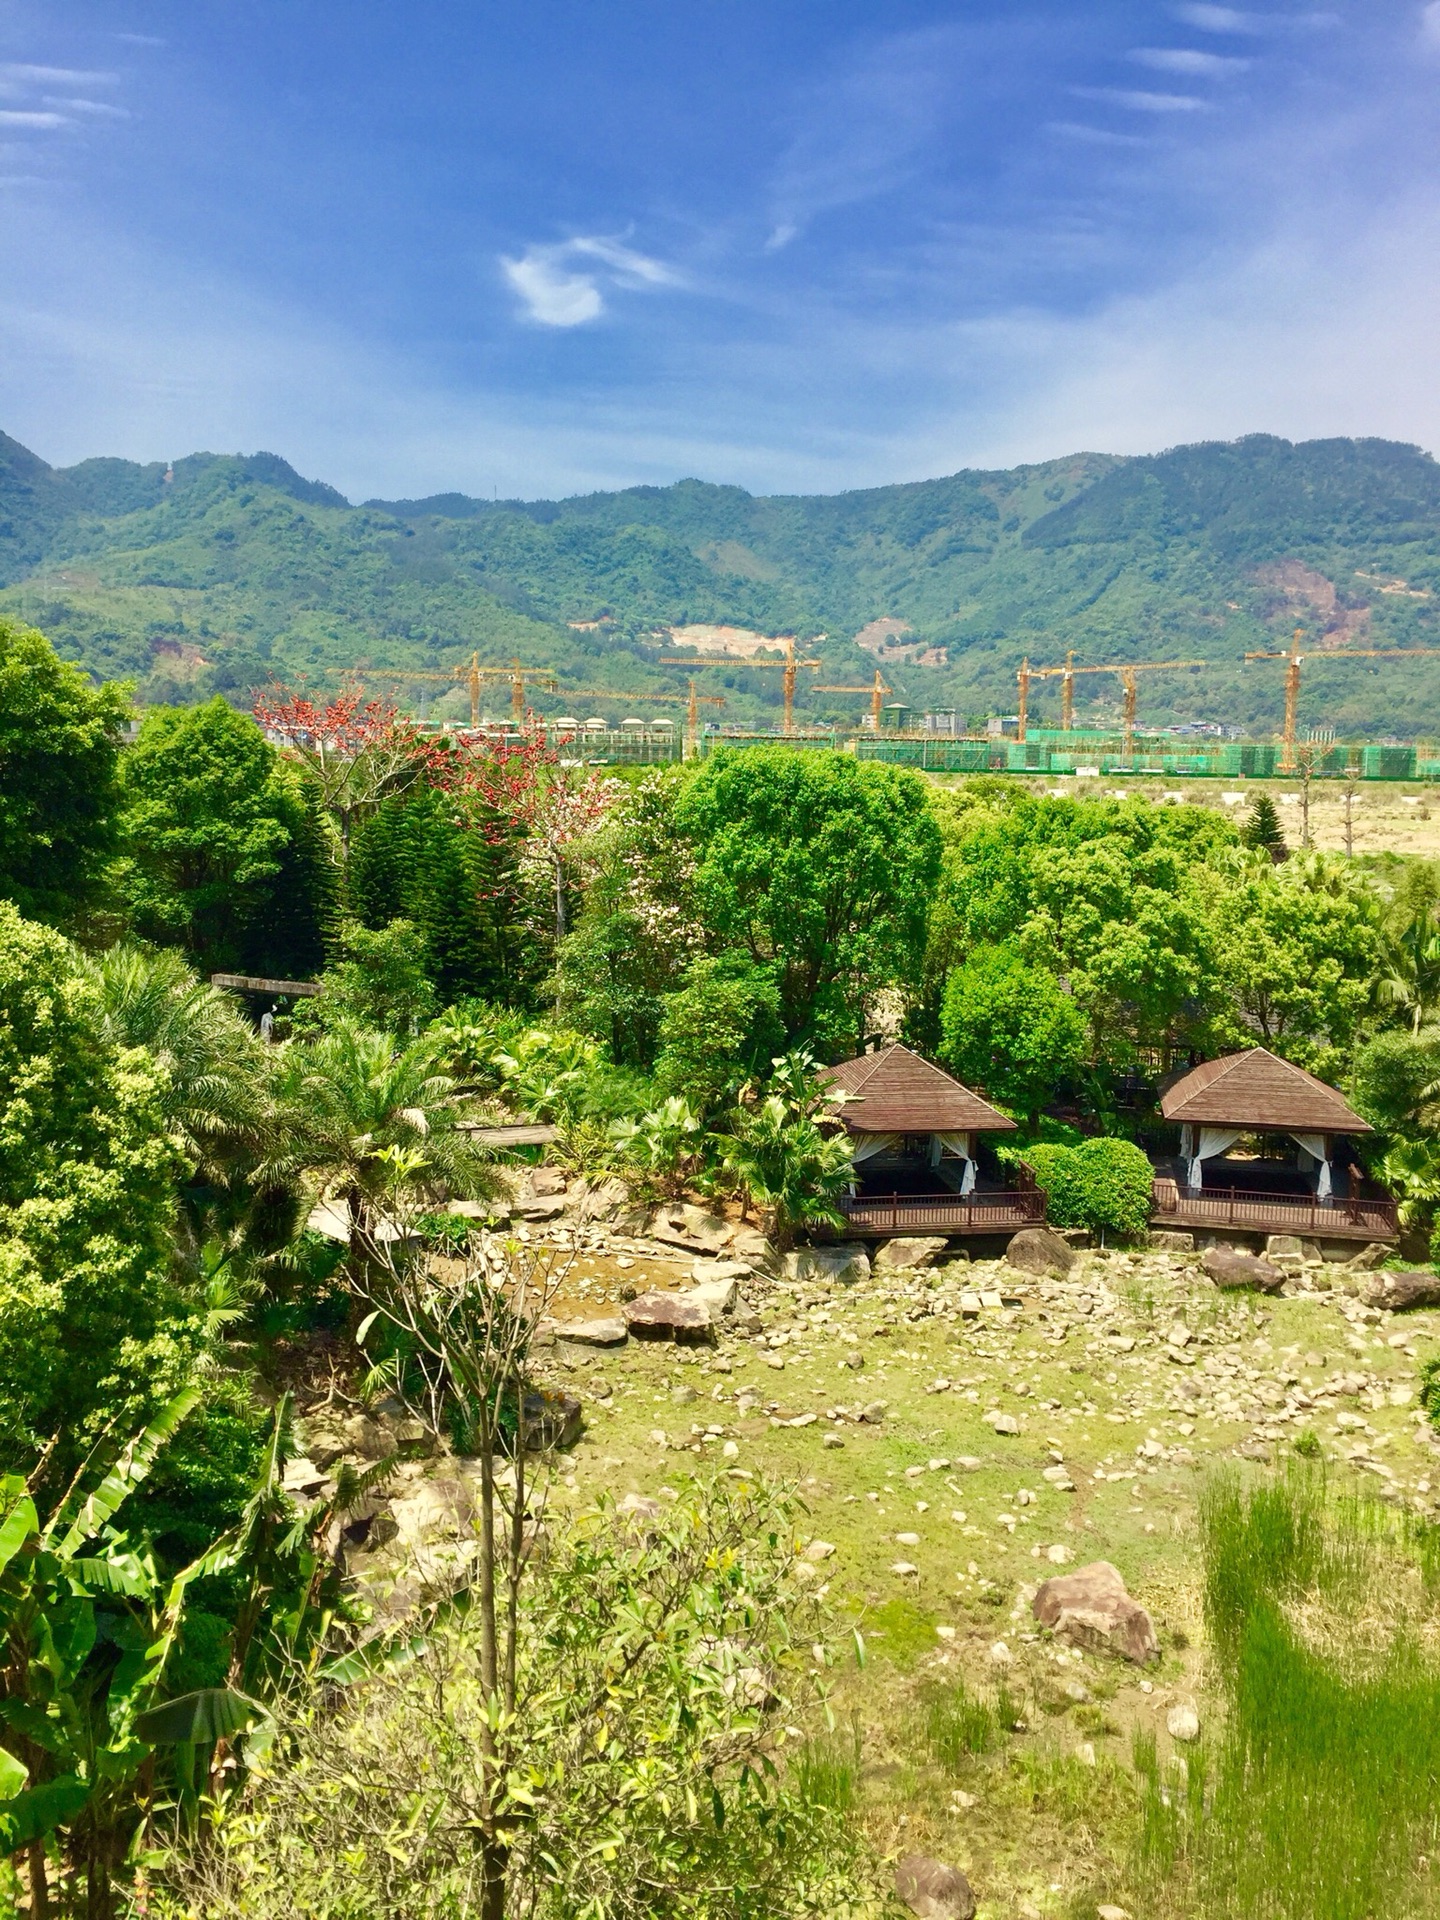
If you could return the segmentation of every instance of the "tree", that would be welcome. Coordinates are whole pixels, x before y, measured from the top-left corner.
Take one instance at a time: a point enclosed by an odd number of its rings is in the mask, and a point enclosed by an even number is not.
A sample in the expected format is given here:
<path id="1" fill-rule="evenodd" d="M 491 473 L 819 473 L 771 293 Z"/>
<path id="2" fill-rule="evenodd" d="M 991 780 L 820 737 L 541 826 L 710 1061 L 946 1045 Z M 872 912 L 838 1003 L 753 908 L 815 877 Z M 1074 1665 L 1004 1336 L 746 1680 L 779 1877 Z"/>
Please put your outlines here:
<path id="1" fill-rule="evenodd" d="M 343 922 L 333 943 L 334 957 L 317 982 L 322 992 L 299 1002 L 292 1020 L 296 1033 L 305 1034 L 341 1023 L 371 1027 L 398 1036 L 412 1036 L 435 1016 L 438 1002 L 430 976 L 423 936 L 410 920 L 396 919 L 377 929 L 351 921 Z"/>
<path id="2" fill-rule="evenodd" d="M 265 1168 L 272 1178 L 284 1180 L 307 1174 L 317 1181 L 322 1197 L 335 1197 L 345 1209 L 350 1283 L 360 1287 L 372 1237 L 408 1195 L 414 1205 L 434 1204 L 449 1197 L 481 1197 L 494 1191 L 494 1178 L 482 1149 L 459 1127 L 467 1106 L 462 1088 L 442 1067 L 439 1043 L 430 1036 L 407 1040 L 339 1018 L 308 1044 L 289 1047 L 279 1070 L 277 1089 L 277 1144 Z"/>
<path id="3" fill-rule="evenodd" d="M 304 693 L 276 684 L 255 700 L 255 719 L 282 742 L 313 783 L 320 808 L 333 824 L 332 852 L 344 879 L 356 827 L 389 795 L 405 790 L 420 774 L 424 759 L 420 731 L 389 700 L 369 699 L 359 685 L 348 685 L 338 697 L 321 706 Z"/>
<path id="4" fill-rule="evenodd" d="M 178 1289 L 169 1271 L 175 1183 L 185 1166 L 165 1116 L 165 1075 L 145 1055 L 108 1039 L 100 994 L 75 949 L 58 934 L 23 920 L 7 902 L 0 905 L 0 1466 L 61 1435 L 61 1453 L 72 1458 L 109 1420 L 138 1425 L 191 1374 L 205 1343 L 201 1306 Z"/>
<path id="5" fill-rule="evenodd" d="M 1278 869 L 1259 856 L 1217 900 L 1214 912 L 1217 976 L 1230 1001 L 1228 1043 L 1251 1045 L 1257 1033 L 1262 1043 L 1322 1076 L 1339 1068 L 1339 1050 L 1348 1049 L 1370 1004 L 1380 952 L 1376 900 L 1341 863 L 1311 853 L 1299 855 Z"/>
<path id="6" fill-rule="evenodd" d="M 94 687 L 85 671 L 59 660 L 49 642 L 37 632 L 0 618 L 0 897 L 11 899 L 28 919 L 68 925 L 102 899 L 106 866 L 116 845 L 117 765 L 129 701 L 117 686 Z"/>
<path id="7" fill-rule="evenodd" d="M 740 1194 L 747 1210 L 753 1205 L 767 1214 L 771 1234 L 781 1246 L 791 1244 L 799 1228 L 809 1225 L 844 1226 L 838 1200 L 855 1177 L 850 1147 L 844 1133 L 824 1130 L 824 1121 L 835 1121 L 833 1098 L 817 1076 L 813 1058 L 803 1051 L 775 1059 L 772 1082 L 763 1093 L 741 1101 L 711 1143 L 723 1183 Z"/>
<path id="8" fill-rule="evenodd" d="M 1077 1228 L 1103 1236 L 1108 1233 L 1127 1239 L 1138 1238 L 1146 1233 L 1151 1214 L 1154 1171 L 1144 1153 L 1129 1141 L 1103 1136 L 1083 1140 L 1074 1146 L 1040 1143 L 1024 1148 L 1022 1158 L 1031 1168 L 1047 1199 L 1046 1216 L 1052 1227 Z"/>
<path id="9" fill-rule="evenodd" d="M 756 966 L 747 954 L 738 951 L 696 958 L 678 989 L 664 999 L 658 1035 L 660 1051 L 654 1069 L 659 1086 L 694 1103 L 702 1112 L 711 1113 L 747 1080 L 758 1077 L 783 1041 L 779 990 L 770 971 Z"/>
<path id="10" fill-rule="evenodd" d="M 1273 798 L 1262 790 L 1257 790 L 1252 797 L 1249 814 L 1242 831 L 1242 842 L 1251 849 L 1265 852 L 1277 863 L 1285 860 L 1288 851 Z"/>
<path id="11" fill-rule="evenodd" d="M 860 1043 L 866 999 L 881 987 L 918 985 L 924 953 L 929 905 L 940 867 L 940 838 L 921 779 L 908 772 L 842 755 L 777 747 L 718 753 L 685 789 L 676 816 L 697 847 L 695 889 L 699 912 L 711 949 L 739 948 L 776 978 L 786 1033 L 791 1039 L 812 1035 L 824 1049 L 851 1050 Z"/>
<path id="12" fill-rule="evenodd" d="M 137 930 L 144 938 L 182 946 L 206 966 L 234 969 L 264 952 L 277 891 L 307 884 L 303 866 L 286 857 L 307 847 L 305 797 L 297 779 L 283 765 L 254 722 L 217 697 L 199 708 L 151 710 L 122 766 L 124 856 L 119 878 Z M 310 901 L 311 954 L 318 959 L 320 899 Z"/>
<path id="13" fill-rule="evenodd" d="M 940 1058 L 962 1081 L 983 1088 L 990 1098 L 1023 1117 L 1031 1125 L 1065 1080 L 1080 1068 L 1088 1049 L 1088 1024 L 1075 1002 L 1043 966 L 1028 964 L 1014 945 L 982 946 L 949 975 L 943 1002 Z"/>

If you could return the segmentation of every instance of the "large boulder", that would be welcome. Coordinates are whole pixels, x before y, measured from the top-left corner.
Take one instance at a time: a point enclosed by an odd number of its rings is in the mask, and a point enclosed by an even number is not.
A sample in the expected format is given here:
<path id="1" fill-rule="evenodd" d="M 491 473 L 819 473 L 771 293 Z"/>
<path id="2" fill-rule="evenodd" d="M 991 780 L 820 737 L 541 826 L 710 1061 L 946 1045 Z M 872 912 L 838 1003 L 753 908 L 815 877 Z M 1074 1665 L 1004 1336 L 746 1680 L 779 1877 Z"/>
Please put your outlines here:
<path id="1" fill-rule="evenodd" d="M 847 1285 L 866 1282 L 871 1276 L 871 1263 L 867 1249 L 856 1243 L 843 1243 L 838 1245 L 806 1247 L 795 1250 L 784 1257 L 783 1270 L 785 1277 L 802 1282 L 820 1282 Z"/>
<path id="2" fill-rule="evenodd" d="M 772 1242 L 756 1227 L 742 1226 L 735 1229 L 728 1244 L 728 1252 L 731 1257 L 747 1262 L 757 1269 L 772 1270 L 777 1263 L 777 1252 Z"/>
<path id="3" fill-rule="evenodd" d="M 536 1452 L 569 1446 L 579 1436 L 583 1422 L 582 1402 L 576 1396 L 560 1389 L 547 1388 L 528 1391 L 525 1396 L 526 1450 Z"/>
<path id="4" fill-rule="evenodd" d="M 894 1885 L 897 1896 L 920 1920 L 972 1920 L 976 1912 L 976 1900 L 967 1878 L 962 1872 L 931 1857 L 917 1854 L 901 1859 L 895 1870 Z"/>
<path id="5" fill-rule="evenodd" d="M 1271 1294 L 1279 1293 L 1286 1277 L 1283 1271 L 1266 1260 L 1223 1247 L 1210 1247 L 1202 1256 L 1201 1265 L 1216 1286 L 1224 1290 L 1247 1288 Z"/>
<path id="6" fill-rule="evenodd" d="M 712 1313 L 708 1305 L 690 1293 L 650 1292 L 624 1305 L 623 1314 L 630 1333 L 638 1338 L 682 1341 L 706 1341 L 711 1337 Z"/>
<path id="7" fill-rule="evenodd" d="M 1018 1270 L 1035 1276 L 1064 1275 L 1069 1273 L 1075 1262 L 1075 1253 L 1058 1234 L 1045 1227 L 1022 1229 L 1011 1238 L 1005 1256 L 1008 1263 Z"/>
<path id="8" fill-rule="evenodd" d="M 944 1251 L 948 1243 L 944 1236 L 895 1237 L 881 1245 L 874 1257 L 875 1270 L 899 1270 L 916 1269 L 928 1266 Z"/>
<path id="9" fill-rule="evenodd" d="M 1383 1270 L 1375 1273 L 1365 1290 L 1365 1296 L 1369 1304 L 1396 1312 L 1440 1306 L 1440 1277 L 1434 1270 Z"/>
<path id="10" fill-rule="evenodd" d="M 739 1302 L 738 1280 L 732 1275 L 702 1280 L 689 1289 L 687 1297 L 706 1306 L 711 1315 L 712 1323 L 722 1317 L 733 1313 Z"/>
<path id="11" fill-rule="evenodd" d="M 1038 1587 L 1032 1605 L 1033 1616 L 1043 1626 L 1084 1649 L 1116 1653 L 1137 1664 L 1146 1664 L 1159 1656 L 1158 1640 L 1148 1613 L 1127 1592 L 1122 1575 L 1110 1562 L 1097 1561 L 1066 1575 L 1055 1576 Z"/>
<path id="12" fill-rule="evenodd" d="M 624 1345 L 628 1337 L 627 1324 L 620 1315 L 554 1323 L 553 1331 L 559 1339 L 584 1346 L 608 1348 Z"/>
<path id="13" fill-rule="evenodd" d="M 649 1226 L 649 1237 L 660 1244 L 675 1246 L 684 1250 L 715 1256 L 733 1240 L 734 1230 L 729 1222 L 696 1206 L 688 1205 L 659 1208 Z"/>

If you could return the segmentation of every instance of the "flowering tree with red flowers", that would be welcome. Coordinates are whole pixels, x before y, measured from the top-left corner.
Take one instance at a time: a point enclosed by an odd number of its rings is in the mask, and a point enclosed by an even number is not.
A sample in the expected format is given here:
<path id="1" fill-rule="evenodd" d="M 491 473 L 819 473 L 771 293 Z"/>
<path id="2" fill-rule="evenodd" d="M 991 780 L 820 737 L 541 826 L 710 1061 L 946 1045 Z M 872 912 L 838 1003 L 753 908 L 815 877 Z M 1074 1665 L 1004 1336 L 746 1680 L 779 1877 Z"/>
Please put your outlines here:
<path id="1" fill-rule="evenodd" d="M 541 733 L 491 742 L 469 735 L 453 745 L 433 748 L 428 758 L 428 774 L 433 783 L 474 804 L 470 816 L 474 825 L 496 843 L 522 840 L 521 864 L 544 870 L 547 890 L 553 892 L 555 940 L 559 941 L 567 931 L 565 888 L 567 854 L 604 822 L 621 784 L 593 772 L 576 777 L 576 770 L 565 765 Z"/>
<path id="2" fill-rule="evenodd" d="M 338 696 L 321 706 L 306 693 L 277 683 L 257 697 L 253 708 L 256 720 L 298 759 L 314 781 L 319 803 L 336 824 L 341 867 L 347 866 L 355 820 L 421 775 L 425 766 L 425 740 L 416 727 L 389 699 L 368 697 L 359 682 L 349 682 Z"/>

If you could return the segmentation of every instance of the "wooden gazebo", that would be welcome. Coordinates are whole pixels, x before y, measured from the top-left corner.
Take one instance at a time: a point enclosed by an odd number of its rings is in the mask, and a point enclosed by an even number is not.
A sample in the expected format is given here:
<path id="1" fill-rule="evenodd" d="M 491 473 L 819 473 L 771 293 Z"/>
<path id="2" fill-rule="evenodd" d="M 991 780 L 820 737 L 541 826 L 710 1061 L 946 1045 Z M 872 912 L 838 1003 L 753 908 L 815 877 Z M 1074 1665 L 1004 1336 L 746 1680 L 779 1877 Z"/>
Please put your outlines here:
<path id="1" fill-rule="evenodd" d="M 1282 1232 L 1367 1240 L 1393 1237 L 1398 1231 L 1394 1201 L 1366 1194 L 1359 1174 L 1348 1170 L 1336 1179 L 1337 1150 L 1345 1138 L 1373 1131 L 1338 1091 L 1311 1074 L 1261 1047 L 1203 1063 L 1173 1081 L 1161 1092 L 1161 1116 L 1180 1128 L 1180 1153 L 1176 1175 L 1156 1182 L 1156 1223 L 1189 1226 L 1232 1226 L 1256 1232 Z M 1294 1161 L 1277 1173 L 1275 1161 L 1231 1160 L 1226 1157 L 1241 1135 L 1285 1136 L 1297 1149 Z"/>
<path id="2" fill-rule="evenodd" d="M 842 1063 L 825 1071 L 830 1087 L 845 1098 L 838 1114 L 849 1135 L 856 1179 L 844 1208 L 852 1232 L 877 1236 L 906 1232 L 1001 1233 L 1044 1219 L 1044 1196 L 1034 1190 L 1014 1191 L 979 1183 L 976 1153 L 977 1135 L 1015 1130 L 1015 1122 L 943 1070 L 902 1045 L 895 1044 Z"/>

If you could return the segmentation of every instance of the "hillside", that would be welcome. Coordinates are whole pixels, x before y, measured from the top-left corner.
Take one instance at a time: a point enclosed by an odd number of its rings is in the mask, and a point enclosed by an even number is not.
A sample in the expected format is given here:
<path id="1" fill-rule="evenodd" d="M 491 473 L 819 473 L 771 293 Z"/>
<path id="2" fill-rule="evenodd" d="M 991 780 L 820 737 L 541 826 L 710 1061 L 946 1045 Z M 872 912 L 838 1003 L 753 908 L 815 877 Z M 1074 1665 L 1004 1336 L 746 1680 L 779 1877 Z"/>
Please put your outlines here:
<path id="1" fill-rule="evenodd" d="M 1373 439 L 1290 443 L 1264 435 L 1130 459 L 1094 455 L 823 497 L 763 497 L 694 480 L 553 502 L 483 502 L 455 494 L 356 505 L 273 456 L 191 456 L 168 469 L 103 458 L 59 470 L 0 435 L 0 610 L 25 617 L 98 674 L 134 678 L 147 700 L 191 699 L 218 689 L 238 700 L 266 678 L 379 666 L 446 671 L 476 647 L 486 659 L 554 664 L 569 687 L 668 690 L 680 677 L 655 669 L 656 628 L 703 621 L 805 636 L 824 662 L 816 681 L 858 684 L 880 663 L 891 686 L 916 707 L 957 706 L 964 715 L 1012 709 L 1017 661 L 1054 662 L 1072 645 L 1083 661 L 1207 658 L 1213 671 L 1147 677 L 1140 713 L 1155 724 L 1207 718 L 1271 732 L 1282 710 L 1280 663 L 1241 664 L 1245 651 L 1283 644 L 1298 620 L 1315 647 L 1440 645 L 1440 465 L 1417 448 Z M 1440 672 L 1430 660 L 1311 666 L 1302 718 L 1353 734 L 1423 737 L 1440 732 Z M 774 719 L 780 676 L 734 664 L 706 676 L 712 691 L 728 689 L 727 720 Z M 1113 717 L 1120 689 L 1109 675 L 1079 682 L 1078 716 Z M 855 715 L 859 699 L 802 693 L 807 717 Z M 1032 707 L 1042 721 L 1059 708 L 1053 681 Z M 462 697 L 433 688 L 448 712 Z"/>

